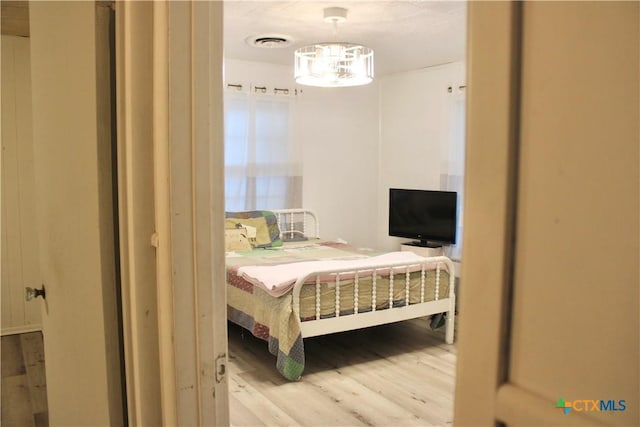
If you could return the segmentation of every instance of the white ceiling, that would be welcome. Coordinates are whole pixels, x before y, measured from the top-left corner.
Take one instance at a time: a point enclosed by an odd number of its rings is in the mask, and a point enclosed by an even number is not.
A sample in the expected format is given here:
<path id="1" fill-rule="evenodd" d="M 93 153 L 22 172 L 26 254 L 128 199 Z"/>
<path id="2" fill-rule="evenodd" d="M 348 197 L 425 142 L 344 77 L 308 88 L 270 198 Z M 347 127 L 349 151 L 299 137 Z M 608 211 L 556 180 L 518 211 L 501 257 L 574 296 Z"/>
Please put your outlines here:
<path id="1" fill-rule="evenodd" d="M 335 40 L 362 44 L 375 50 L 375 72 L 377 76 L 461 60 L 465 60 L 466 42 L 466 1 L 346 1 L 342 2 L 312 1 L 250 1 L 237 0 L 224 2 L 224 42 L 225 56 L 229 58 L 272 63 L 292 66 L 295 48 L 314 43 Z M 291 44 L 283 48 L 261 48 L 250 46 L 244 40 L 248 38 L 268 34 L 286 35 L 294 39 Z M 323 21 L 323 9 L 327 7 L 342 7 L 348 9 L 347 21 L 339 25 L 335 39 L 333 25 Z"/>

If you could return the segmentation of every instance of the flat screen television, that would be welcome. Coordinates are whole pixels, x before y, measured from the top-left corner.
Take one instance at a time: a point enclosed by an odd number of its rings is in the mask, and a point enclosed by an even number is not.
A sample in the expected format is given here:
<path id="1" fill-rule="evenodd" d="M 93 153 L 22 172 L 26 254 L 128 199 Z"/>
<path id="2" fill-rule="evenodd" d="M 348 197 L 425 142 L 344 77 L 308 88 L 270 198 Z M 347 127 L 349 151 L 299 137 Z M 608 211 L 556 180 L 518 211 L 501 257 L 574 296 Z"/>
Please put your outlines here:
<path id="1" fill-rule="evenodd" d="M 446 244 L 454 244 L 456 240 L 457 202 L 457 193 L 448 191 L 418 190 L 390 188 L 389 193 L 389 236 L 417 239 L 412 244 L 420 246 L 437 247 Z"/>

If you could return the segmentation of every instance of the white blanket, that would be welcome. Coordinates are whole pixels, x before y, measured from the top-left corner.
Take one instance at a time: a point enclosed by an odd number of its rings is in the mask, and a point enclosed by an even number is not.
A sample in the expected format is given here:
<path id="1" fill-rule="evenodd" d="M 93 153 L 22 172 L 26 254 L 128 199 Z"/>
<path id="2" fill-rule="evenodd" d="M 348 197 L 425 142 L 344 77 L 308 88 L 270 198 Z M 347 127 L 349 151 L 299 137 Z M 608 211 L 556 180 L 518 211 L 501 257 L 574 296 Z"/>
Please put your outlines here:
<path id="1" fill-rule="evenodd" d="M 270 294 L 277 297 L 283 295 L 292 289 L 297 280 L 315 272 L 325 272 L 340 269 L 346 272 L 377 267 L 383 267 L 398 263 L 423 262 L 425 258 L 408 251 L 392 252 L 377 256 L 359 259 L 307 261 L 269 266 L 243 266 L 238 269 L 238 275 L 254 285 L 260 287 Z"/>

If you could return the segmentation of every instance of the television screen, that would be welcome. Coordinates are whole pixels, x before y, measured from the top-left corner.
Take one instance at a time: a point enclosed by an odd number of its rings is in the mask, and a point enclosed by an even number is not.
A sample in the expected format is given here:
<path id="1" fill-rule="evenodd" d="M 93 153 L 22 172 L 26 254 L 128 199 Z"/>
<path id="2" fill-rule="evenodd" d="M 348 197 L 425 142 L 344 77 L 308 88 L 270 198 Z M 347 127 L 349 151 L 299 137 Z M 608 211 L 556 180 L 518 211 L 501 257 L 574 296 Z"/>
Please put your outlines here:
<path id="1" fill-rule="evenodd" d="M 409 238 L 419 240 L 414 243 L 423 246 L 439 246 L 443 244 L 454 244 L 456 240 L 457 202 L 457 193 L 448 191 L 416 190 L 391 188 L 389 192 L 389 236 Z"/>

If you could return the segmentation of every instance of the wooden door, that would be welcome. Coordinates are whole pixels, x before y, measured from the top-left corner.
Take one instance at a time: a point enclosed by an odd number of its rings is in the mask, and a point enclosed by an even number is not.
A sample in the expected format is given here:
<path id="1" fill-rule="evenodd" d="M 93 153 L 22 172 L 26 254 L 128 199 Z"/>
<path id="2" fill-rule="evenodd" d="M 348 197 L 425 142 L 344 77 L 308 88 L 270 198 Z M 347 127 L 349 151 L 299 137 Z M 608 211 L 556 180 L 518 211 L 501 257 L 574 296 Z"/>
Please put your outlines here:
<path id="1" fill-rule="evenodd" d="M 54 425 L 120 425 L 124 423 L 117 319 L 111 150 L 111 132 L 109 79 L 107 18 L 93 2 L 30 2 L 31 57 L 34 163 L 41 283 L 45 285 L 46 299 L 41 300 L 50 422 Z"/>
<path id="2" fill-rule="evenodd" d="M 639 160 L 640 110 L 640 5 L 636 2 L 469 2 L 468 120 L 463 281 L 461 286 L 460 323 L 455 422 L 461 425 L 640 425 L 639 243 L 640 191 Z"/>

